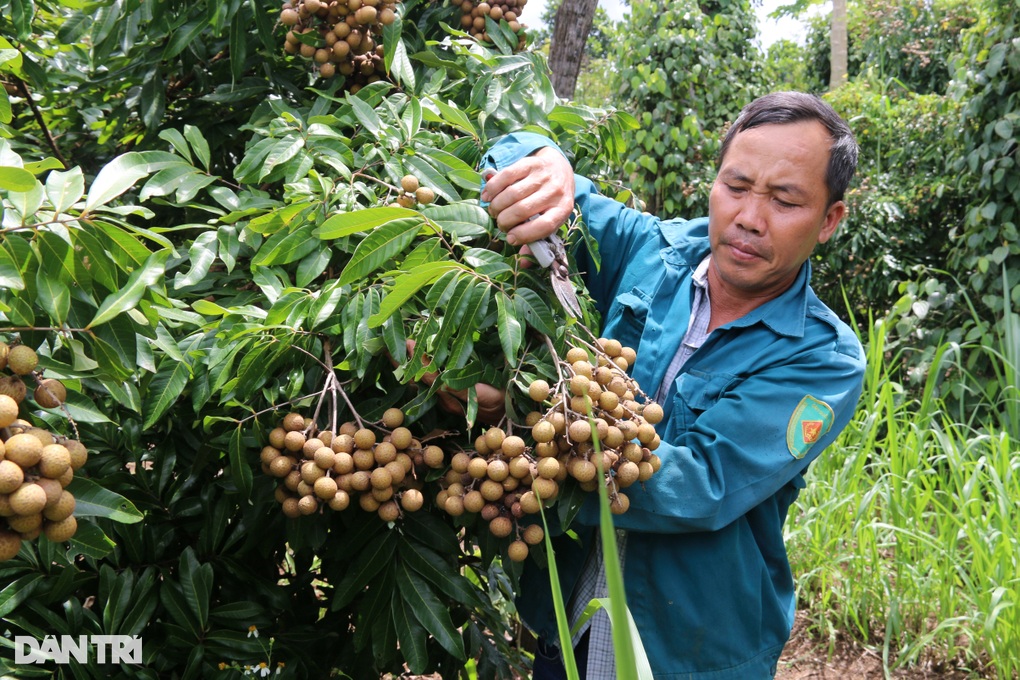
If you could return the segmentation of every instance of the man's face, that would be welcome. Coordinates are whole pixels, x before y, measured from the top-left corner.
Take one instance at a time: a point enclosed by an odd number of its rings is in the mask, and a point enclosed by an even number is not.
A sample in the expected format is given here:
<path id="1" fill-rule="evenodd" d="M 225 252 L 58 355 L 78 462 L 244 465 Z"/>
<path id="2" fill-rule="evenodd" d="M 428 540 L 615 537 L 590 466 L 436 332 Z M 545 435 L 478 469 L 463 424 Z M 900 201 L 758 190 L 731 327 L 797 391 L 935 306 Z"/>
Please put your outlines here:
<path id="1" fill-rule="evenodd" d="M 810 255 L 816 243 L 825 243 L 833 234 L 846 209 L 842 200 L 827 207 L 828 191 L 825 182 L 831 139 L 823 125 L 815 120 L 796 123 L 765 125 L 738 133 L 731 142 L 710 193 L 709 232 L 712 254 L 712 265 L 709 271 L 710 289 L 715 300 L 716 292 L 742 299 L 761 298 L 760 303 L 776 297 L 793 283 L 802 264 Z"/>

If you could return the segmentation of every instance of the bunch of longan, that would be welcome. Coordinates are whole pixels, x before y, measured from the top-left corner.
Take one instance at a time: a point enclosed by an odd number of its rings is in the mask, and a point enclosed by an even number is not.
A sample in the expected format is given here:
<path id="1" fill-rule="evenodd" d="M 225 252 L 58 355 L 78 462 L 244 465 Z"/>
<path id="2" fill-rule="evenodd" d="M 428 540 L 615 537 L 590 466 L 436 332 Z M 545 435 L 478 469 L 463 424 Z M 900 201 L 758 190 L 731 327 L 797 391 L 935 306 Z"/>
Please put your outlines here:
<path id="1" fill-rule="evenodd" d="M 0 563 L 17 555 L 23 540 L 32 541 L 42 534 L 54 542 L 66 541 L 76 533 L 77 522 L 73 514 L 75 507 L 75 497 L 66 489 L 76 471 L 86 463 L 87 450 L 79 441 L 55 435 L 20 417 L 20 405 L 28 395 L 23 376 L 31 376 L 37 381 L 33 397 L 40 406 L 51 408 L 61 405 L 66 397 L 66 389 L 57 379 L 41 379 L 36 371 L 38 356 L 32 348 L 19 344 L 12 346 L 0 341 L 0 374 L 6 369 L 11 372 L 0 377 Z"/>
<path id="2" fill-rule="evenodd" d="M 662 407 L 650 400 L 636 401 L 641 392 L 636 382 L 626 372 L 636 359 L 636 352 L 614 340 L 600 339 L 589 350 L 579 345 L 570 348 L 561 364 L 564 379 L 553 389 L 545 380 L 534 380 L 529 386 L 529 397 L 548 406 L 544 413 L 535 410 L 526 417 L 534 445 L 529 448 L 521 436 L 509 435 L 499 428 L 490 428 L 474 441 L 474 451 L 463 451 L 453 455 L 436 504 L 452 516 L 478 512 L 492 534 L 501 538 L 517 533 L 507 552 L 511 560 L 525 560 L 529 546 L 543 541 L 543 531 L 536 523 L 522 527 L 518 520 L 552 505 L 560 495 L 562 485 L 570 476 L 585 491 L 596 491 L 600 483 L 607 487 L 611 511 L 617 515 L 627 511 L 630 501 L 622 489 L 649 479 L 662 463 L 653 452 L 661 443 L 654 427 L 663 417 Z"/>
<path id="3" fill-rule="evenodd" d="M 318 431 L 311 420 L 295 412 L 287 414 L 278 426 L 271 431 L 260 455 L 262 472 L 280 480 L 275 496 L 286 516 L 292 518 L 313 514 L 324 506 L 337 511 L 347 509 L 354 499 L 365 512 L 376 512 L 381 519 L 388 522 L 397 520 L 403 511 L 414 512 L 422 507 L 424 499 L 415 466 L 438 468 L 444 466 L 444 453 L 437 445 L 423 446 L 403 424 L 404 414 L 400 409 L 390 408 L 382 416 L 382 426 L 389 432 L 380 438 L 375 430 L 349 422 L 340 426 L 337 432 L 329 430 Z"/>
<path id="4" fill-rule="evenodd" d="M 396 8 L 398 0 L 286 0 L 281 8 L 280 22 L 289 28 L 283 49 L 289 54 L 297 54 L 315 62 L 321 77 L 328 79 L 340 74 L 346 77 L 351 93 L 356 92 L 364 85 L 381 79 L 385 71 L 383 62 L 384 50 L 381 38 L 384 26 L 391 24 L 397 19 Z"/>
<path id="5" fill-rule="evenodd" d="M 526 514 L 540 511 L 539 497 L 549 502 L 556 497 L 559 487 L 549 470 L 540 466 L 528 452 L 525 441 L 519 436 L 506 434 L 501 428 L 491 427 L 475 439 L 473 451 L 461 451 L 452 456 L 448 470 L 442 481 L 444 487 L 437 495 L 436 504 L 454 517 L 469 513 L 478 513 L 494 537 L 503 538 L 516 534 L 508 549 L 508 556 L 515 561 L 522 561 L 527 557 L 530 546 L 543 541 L 544 531 L 535 523 L 522 529 L 518 522 Z"/>
<path id="6" fill-rule="evenodd" d="M 431 204 L 435 199 L 435 193 L 433 189 L 427 187 L 421 186 L 417 177 L 409 174 L 404 176 L 401 180 L 401 191 L 391 205 L 406 208 L 414 208 L 417 204 L 426 205 Z"/>
<path id="7" fill-rule="evenodd" d="M 652 400 L 636 401 L 642 394 L 638 385 L 626 372 L 636 359 L 636 353 L 616 340 L 602 338 L 590 349 L 577 345 L 569 349 L 562 364 L 565 371 L 564 379 L 553 389 L 545 380 L 537 380 L 528 385 L 531 399 L 548 405 L 544 415 L 533 411 L 527 419 L 535 443 L 533 451 L 540 464 L 544 459 L 557 460 L 563 466 L 564 474 L 574 478 L 585 491 L 595 491 L 600 483 L 608 488 L 611 512 L 621 514 L 629 508 L 629 499 L 622 490 L 637 482 L 647 481 L 660 467 L 661 461 L 653 452 L 661 442 L 654 426 L 662 420 L 664 410 Z"/>
<path id="8" fill-rule="evenodd" d="M 460 5 L 461 9 L 461 28 L 480 41 L 488 43 L 492 42 L 486 28 L 486 16 L 496 22 L 506 21 L 508 26 L 518 39 L 517 50 L 523 50 L 526 45 L 527 37 L 525 32 L 526 26 L 520 23 L 519 18 L 528 0 L 485 0 L 478 2 L 471 0 L 463 0 Z"/>

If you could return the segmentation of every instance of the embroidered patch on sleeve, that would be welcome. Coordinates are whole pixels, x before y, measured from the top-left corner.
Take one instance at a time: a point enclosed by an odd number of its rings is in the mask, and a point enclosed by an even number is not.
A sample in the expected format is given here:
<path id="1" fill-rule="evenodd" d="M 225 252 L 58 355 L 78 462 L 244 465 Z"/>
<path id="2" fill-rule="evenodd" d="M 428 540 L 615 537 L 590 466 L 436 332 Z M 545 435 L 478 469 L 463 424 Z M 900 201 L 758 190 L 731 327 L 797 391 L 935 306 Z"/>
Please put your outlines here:
<path id="1" fill-rule="evenodd" d="M 787 442 L 790 453 L 797 459 L 803 458 L 814 444 L 830 430 L 834 420 L 834 413 L 828 404 L 811 396 L 805 396 L 796 407 L 789 422 L 787 430 Z"/>

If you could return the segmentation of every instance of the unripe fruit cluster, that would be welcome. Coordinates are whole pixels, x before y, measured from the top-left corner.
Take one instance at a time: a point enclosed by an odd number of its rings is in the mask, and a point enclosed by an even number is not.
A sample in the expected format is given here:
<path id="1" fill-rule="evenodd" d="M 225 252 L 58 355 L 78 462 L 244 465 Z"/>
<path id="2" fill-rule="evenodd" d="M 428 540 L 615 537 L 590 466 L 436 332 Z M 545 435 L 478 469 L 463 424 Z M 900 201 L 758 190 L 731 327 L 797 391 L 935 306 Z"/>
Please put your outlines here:
<path id="1" fill-rule="evenodd" d="M 67 541 L 76 533 L 77 522 L 73 514 L 75 507 L 75 497 L 65 489 L 87 458 L 87 449 L 78 441 L 54 436 L 48 431 L 21 419 L 17 419 L 0 429 L 0 539 L 0 563 L 17 555 L 23 540 L 33 541 L 42 533 L 53 542 Z M 6 411 L 8 395 L 0 395 L 0 407 Z"/>
<path id="2" fill-rule="evenodd" d="M 540 498 L 550 503 L 556 496 L 559 489 L 556 479 L 558 471 L 542 465 L 527 450 L 526 443 L 521 437 L 507 434 L 499 427 L 491 427 L 474 440 L 474 451 L 460 451 L 452 457 L 449 468 L 442 480 L 443 488 L 437 495 L 436 504 L 454 517 L 470 513 L 477 513 L 493 535 L 500 538 L 514 537 L 508 547 L 508 557 L 515 561 L 523 561 L 528 555 L 529 547 L 542 541 L 545 535 L 539 524 L 532 524 L 523 529 L 518 522 L 527 514 L 538 513 L 542 504 Z"/>
<path id="3" fill-rule="evenodd" d="M 321 77 L 328 79 L 338 74 L 345 76 L 350 91 L 354 93 L 364 85 L 381 79 L 385 71 L 383 63 L 384 50 L 381 38 L 384 26 L 391 24 L 396 20 L 396 0 L 287 0 L 281 7 L 280 22 L 289 29 L 283 47 L 288 54 L 296 54 L 315 62 Z"/>
<path id="4" fill-rule="evenodd" d="M 391 207 L 396 207 L 413 208 L 416 204 L 427 205 L 432 203 L 435 199 L 435 192 L 430 188 L 421 186 L 418 178 L 413 175 L 405 175 L 401 180 L 401 191 L 393 203 L 391 203 Z"/>
<path id="5" fill-rule="evenodd" d="M 260 455 L 262 472 L 280 480 L 275 496 L 286 516 L 292 518 L 313 514 L 325 507 L 338 511 L 346 510 L 353 502 L 367 512 L 375 512 L 384 521 L 390 522 L 398 519 L 404 511 L 413 512 L 421 509 L 424 499 L 416 470 L 421 467 L 438 468 L 444 466 L 444 456 L 440 447 L 422 445 L 403 424 L 404 415 L 399 409 L 391 408 L 384 413 L 381 425 L 389 432 L 380 438 L 375 430 L 348 421 L 337 430 L 317 430 L 313 422 L 296 412 L 288 413 L 278 426 L 271 431 Z"/>
<path id="6" fill-rule="evenodd" d="M 519 18 L 528 0 L 488 0 L 477 3 L 473 0 L 463 0 L 461 4 L 461 28 L 480 41 L 488 43 L 492 42 L 486 28 L 486 21 L 487 17 L 498 23 L 506 20 L 508 27 L 518 38 L 517 51 L 523 50 L 526 45 L 527 37 L 525 32 L 526 26 L 520 23 Z"/>

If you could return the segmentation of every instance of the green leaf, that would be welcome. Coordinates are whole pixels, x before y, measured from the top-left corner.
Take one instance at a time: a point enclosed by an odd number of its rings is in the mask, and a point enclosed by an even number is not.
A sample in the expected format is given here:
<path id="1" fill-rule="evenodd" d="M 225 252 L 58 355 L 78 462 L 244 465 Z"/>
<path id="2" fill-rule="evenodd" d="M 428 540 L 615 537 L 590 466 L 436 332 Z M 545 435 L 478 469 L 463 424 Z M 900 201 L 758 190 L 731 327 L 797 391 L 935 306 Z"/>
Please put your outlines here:
<path id="1" fill-rule="evenodd" d="M 294 158 L 303 149 L 305 142 L 303 138 L 296 134 L 289 134 L 275 142 L 269 150 L 258 176 L 259 182 L 266 178 L 279 166 Z"/>
<path id="2" fill-rule="evenodd" d="M 551 337 L 555 335 L 556 322 L 549 306 L 534 290 L 527 288 L 520 288 L 515 291 L 513 299 L 518 318 L 524 318 L 529 325 L 542 333 Z"/>
<path id="3" fill-rule="evenodd" d="M 425 545 L 409 541 L 402 544 L 400 557 L 417 572 L 450 598 L 470 608 L 481 607 L 482 603 L 478 592 L 462 574 L 458 566 L 449 562 L 441 555 Z"/>
<path id="4" fill-rule="evenodd" d="M 476 140 L 480 138 L 480 136 L 467 114 L 466 114 L 455 106 L 447 103 L 436 97 L 428 98 L 434 103 L 439 110 L 443 120 L 452 126 L 466 133 Z"/>
<path id="5" fill-rule="evenodd" d="M 36 281 L 37 293 L 36 300 L 47 314 L 55 326 L 62 326 L 66 320 L 70 307 L 71 297 L 69 287 L 57 278 L 53 277 L 51 273 L 41 268 L 37 271 Z"/>
<path id="6" fill-rule="evenodd" d="M 229 449 L 231 472 L 241 494 L 245 498 L 250 497 L 252 489 L 253 476 L 250 464 L 246 461 L 246 453 L 247 449 L 243 441 L 243 430 L 240 426 L 231 434 Z"/>
<path id="7" fill-rule="evenodd" d="M 251 263 L 256 266 L 268 266 L 293 262 L 299 260 L 315 250 L 322 247 L 321 243 L 314 238 L 315 226 L 311 221 L 298 226 L 294 231 L 282 231 L 275 234 L 262 245 Z"/>
<path id="8" fill-rule="evenodd" d="M 151 131 L 156 130 L 163 119 L 166 106 L 166 89 L 162 73 L 159 64 L 154 64 L 143 79 L 140 95 L 139 106 L 140 116 L 147 129 Z"/>
<path id="9" fill-rule="evenodd" d="M 0 288 L 11 290 L 25 290 L 25 283 L 22 277 L 20 268 L 15 260 L 7 250 L 4 243 L 0 243 Z"/>
<path id="10" fill-rule="evenodd" d="M 439 600 L 426 580 L 406 564 L 401 563 L 396 566 L 397 591 L 415 617 L 443 648 L 458 659 L 462 660 L 466 657 L 462 639 L 453 624 L 448 607 Z"/>
<path id="11" fill-rule="evenodd" d="M 402 40 L 398 40 L 395 49 L 392 50 L 392 59 L 391 56 L 391 50 L 386 50 L 385 56 L 387 69 L 398 83 L 403 85 L 406 90 L 413 91 L 415 87 L 415 79 L 413 67 L 408 57 L 405 44 Z"/>
<path id="12" fill-rule="evenodd" d="M 169 61 L 189 47 L 198 37 L 207 26 L 207 22 L 202 20 L 196 20 L 185 24 L 173 32 L 172 36 L 164 49 L 162 56 L 162 61 Z"/>
<path id="13" fill-rule="evenodd" d="M 129 189 L 140 179 L 148 175 L 150 171 L 149 165 L 141 154 L 137 152 L 129 152 L 116 158 L 102 168 L 90 187 L 85 204 L 85 211 L 89 212 L 98 207 L 106 204 Z"/>
<path id="14" fill-rule="evenodd" d="M 112 553 L 116 545 L 98 526 L 87 520 L 79 519 L 76 531 L 69 541 L 70 545 L 68 555 L 78 554 L 95 559 L 101 559 Z M 76 506 L 75 517 L 80 516 Z"/>
<path id="15" fill-rule="evenodd" d="M 360 232 L 367 232 L 395 220 L 412 218 L 421 219 L 419 213 L 413 210 L 397 207 L 380 207 L 353 211 L 334 215 L 326 219 L 315 232 L 316 236 L 323 240 L 339 239 Z"/>
<path id="16" fill-rule="evenodd" d="M 64 212 L 72 206 L 84 196 L 84 178 L 80 167 L 76 167 L 66 172 L 50 172 L 46 179 L 45 188 L 47 197 L 53 206 L 54 211 L 59 214 Z"/>
<path id="17" fill-rule="evenodd" d="M 420 217 L 411 218 L 395 220 L 373 230 L 357 247 L 341 274 L 338 280 L 341 285 L 346 285 L 367 276 L 399 253 L 403 252 L 421 230 L 422 222 Z"/>
<path id="18" fill-rule="evenodd" d="M 199 235 L 189 249 L 189 255 L 191 267 L 187 274 L 177 273 L 174 279 L 174 288 L 179 289 L 197 284 L 204 280 L 216 258 L 216 250 L 215 245 L 217 237 L 217 232 L 207 231 Z"/>
<path id="19" fill-rule="evenodd" d="M 209 171 L 211 159 L 209 145 L 202 133 L 201 129 L 192 125 L 186 124 L 184 127 L 184 137 L 188 140 L 195 155 L 205 170 Z M 242 14 L 238 12 L 238 17 Z"/>
<path id="20" fill-rule="evenodd" d="M 369 318 L 369 327 L 374 328 L 379 326 L 395 313 L 423 287 L 432 283 L 444 273 L 453 269 L 463 269 L 463 265 L 450 261 L 439 261 L 426 263 L 394 278 L 394 283 L 380 304 L 379 312 Z"/>
<path id="21" fill-rule="evenodd" d="M 496 295 L 497 313 L 497 322 L 501 346 L 507 363 L 513 366 L 517 366 L 517 354 L 523 340 L 523 328 L 516 316 L 516 309 L 508 296 L 499 291 Z"/>
<path id="22" fill-rule="evenodd" d="M 196 615 L 200 627 L 205 628 L 208 620 L 210 598 L 212 593 L 213 581 L 213 566 L 208 563 L 199 563 L 193 548 L 189 546 L 183 551 L 180 561 L 180 583 L 185 600 L 191 612 Z"/>
<path id="23" fill-rule="evenodd" d="M 374 137 L 378 138 L 383 132 L 383 123 L 374 109 L 357 95 L 352 95 L 347 93 L 347 102 L 351 105 L 353 113 L 357 119 Z"/>
<path id="24" fill-rule="evenodd" d="M 192 371 L 186 362 L 164 361 L 163 365 L 151 381 L 146 392 L 143 407 L 144 419 L 143 428 L 150 428 L 161 418 L 178 399 L 186 386 Z"/>
<path id="25" fill-rule="evenodd" d="M 191 152 L 188 144 L 184 137 L 179 130 L 172 128 L 168 128 L 161 130 L 158 134 L 159 138 L 171 144 L 176 152 L 181 155 L 186 162 L 191 163 L 192 159 Z"/>
<path id="26" fill-rule="evenodd" d="M 76 503 L 74 513 L 76 517 L 99 517 L 126 524 L 130 524 L 141 521 L 143 517 L 142 513 L 126 498 L 97 484 L 91 480 L 75 476 L 66 488 L 75 497 Z"/>
<path id="27" fill-rule="evenodd" d="M 469 201 L 451 203 L 447 205 L 434 205 L 422 210 L 422 214 L 438 224 L 444 232 L 454 234 L 462 238 L 484 234 L 488 233 L 491 219 L 488 213 L 475 202 Z"/>
<path id="28" fill-rule="evenodd" d="M 120 290 L 108 296 L 104 301 L 88 326 L 92 327 L 108 321 L 119 314 L 134 308 L 147 290 L 161 281 L 165 270 L 165 264 L 170 254 L 169 250 L 162 250 L 151 254 L 143 266 L 132 273 L 126 285 Z"/>
<path id="29" fill-rule="evenodd" d="M 360 551 L 356 560 L 336 587 L 333 601 L 331 606 L 333 610 L 341 609 L 352 601 L 362 591 L 378 572 L 391 562 L 396 546 L 395 532 L 387 531 Z"/>
<path id="30" fill-rule="evenodd" d="M 82 423 L 108 423 L 112 422 L 108 416 L 107 412 L 101 409 L 86 395 L 76 391 L 68 390 L 66 400 L 62 406 L 49 410 L 54 413 L 60 413 L 63 420 L 63 410 L 66 409 L 68 414 L 74 421 Z"/>
<path id="31" fill-rule="evenodd" d="M 24 601 L 33 595 L 37 585 L 43 578 L 42 573 L 32 573 L 23 576 L 11 582 L 2 590 L 0 590 L 0 618 L 4 618 L 12 612 Z"/>
<path id="32" fill-rule="evenodd" d="M 37 181 L 34 175 L 20 167 L 0 166 L 0 190 L 4 190 L 14 192 L 25 192 L 29 191 L 36 185 Z"/>
<path id="33" fill-rule="evenodd" d="M 411 673 L 418 674 L 424 673 L 427 667 L 428 657 L 426 646 L 427 638 L 427 632 L 410 610 L 405 606 L 401 597 L 395 592 L 391 602 L 391 616 L 395 626 L 401 653 Z"/>
<path id="34" fill-rule="evenodd" d="M 408 156 L 403 159 L 405 164 L 413 169 L 423 185 L 433 189 L 435 193 L 451 203 L 462 200 L 457 190 L 446 178 L 443 174 L 429 163 L 427 159 L 421 156 Z"/>

